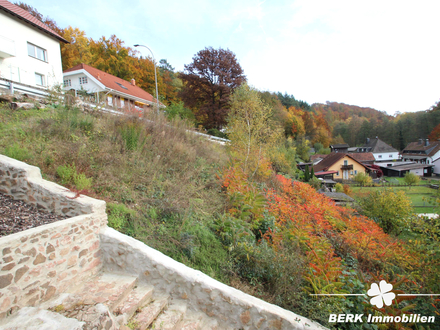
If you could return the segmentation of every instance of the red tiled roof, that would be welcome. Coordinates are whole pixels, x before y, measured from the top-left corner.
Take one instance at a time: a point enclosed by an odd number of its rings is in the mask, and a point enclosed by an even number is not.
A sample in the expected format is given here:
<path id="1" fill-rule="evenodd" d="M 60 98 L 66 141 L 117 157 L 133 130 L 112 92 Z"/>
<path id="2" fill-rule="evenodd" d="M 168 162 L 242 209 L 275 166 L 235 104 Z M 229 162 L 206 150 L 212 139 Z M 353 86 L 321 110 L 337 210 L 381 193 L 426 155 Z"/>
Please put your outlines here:
<path id="1" fill-rule="evenodd" d="M 16 17 L 37 28 L 63 42 L 68 43 L 69 42 L 62 37 L 56 32 L 40 21 L 25 10 L 18 6 L 13 4 L 8 1 L 4 0 L 0 0 L 0 8 L 11 15 Z"/>
<path id="2" fill-rule="evenodd" d="M 350 156 L 355 159 L 359 162 L 374 162 L 375 160 L 374 156 L 371 152 L 367 152 L 365 153 L 351 153 Z"/>
<path id="3" fill-rule="evenodd" d="M 113 90 L 136 97 L 151 102 L 156 102 L 152 95 L 145 91 L 141 88 L 133 85 L 129 82 L 125 80 L 90 66 L 82 63 L 64 71 L 64 73 L 71 72 L 84 69 L 86 71 L 95 78 L 106 87 Z M 125 88 L 121 87 L 122 84 Z"/>
<path id="4" fill-rule="evenodd" d="M 331 166 L 346 156 L 352 159 L 356 162 L 360 164 L 365 167 L 366 166 L 362 164 L 357 160 L 352 157 L 351 158 L 351 154 L 341 153 L 331 153 L 328 155 L 323 160 L 313 167 L 314 168 L 314 172 L 327 171 L 330 166 Z"/>

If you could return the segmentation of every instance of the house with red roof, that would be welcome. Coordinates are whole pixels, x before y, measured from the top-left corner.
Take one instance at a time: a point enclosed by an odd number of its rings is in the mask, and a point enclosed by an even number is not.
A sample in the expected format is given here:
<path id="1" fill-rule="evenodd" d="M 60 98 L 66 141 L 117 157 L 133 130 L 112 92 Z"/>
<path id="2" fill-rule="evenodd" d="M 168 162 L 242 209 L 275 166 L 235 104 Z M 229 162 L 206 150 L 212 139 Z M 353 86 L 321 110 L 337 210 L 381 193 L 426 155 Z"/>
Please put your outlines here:
<path id="1" fill-rule="evenodd" d="M 313 166 L 315 176 L 320 177 L 325 177 L 328 175 L 332 175 L 335 180 L 351 180 L 359 173 L 368 173 L 367 165 L 366 166 L 351 156 L 353 155 L 339 152 L 333 152 L 326 156 L 322 161 L 317 164 Z"/>
<path id="2" fill-rule="evenodd" d="M 60 43 L 68 43 L 63 37 L 33 16 L 24 9 L 5 0 L 0 0 L 0 88 L 6 88 L 15 91 L 44 96 L 47 95 L 47 88 L 62 83 L 63 78 L 60 45 Z"/>
<path id="3" fill-rule="evenodd" d="M 156 100 L 152 95 L 145 91 L 137 85 L 134 79 L 129 82 L 83 63 L 75 66 L 64 71 L 63 75 L 64 77 L 63 81 L 65 90 L 85 91 L 90 94 L 94 94 L 96 102 L 105 102 L 105 106 L 117 109 L 134 110 L 138 110 L 148 108 L 156 105 Z M 164 105 L 159 103 L 160 107 L 164 107 Z"/>

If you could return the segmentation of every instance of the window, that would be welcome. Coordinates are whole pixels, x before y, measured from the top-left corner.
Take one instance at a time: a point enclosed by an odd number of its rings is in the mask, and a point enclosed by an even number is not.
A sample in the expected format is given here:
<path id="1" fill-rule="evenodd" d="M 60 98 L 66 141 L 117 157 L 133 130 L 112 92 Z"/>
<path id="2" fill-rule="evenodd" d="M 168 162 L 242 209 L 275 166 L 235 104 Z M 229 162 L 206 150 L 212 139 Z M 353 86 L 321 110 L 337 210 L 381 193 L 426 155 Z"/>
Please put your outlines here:
<path id="1" fill-rule="evenodd" d="M 85 76 L 81 77 L 79 77 L 79 81 L 80 85 L 85 84 L 89 83 L 88 82 L 87 77 Z"/>
<path id="2" fill-rule="evenodd" d="M 123 98 L 121 96 L 120 102 L 120 106 L 123 107 L 124 107 L 125 103 Z"/>
<path id="3" fill-rule="evenodd" d="M 29 43 L 27 44 L 28 48 L 28 55 L 30 56 L 46 62 L 47 62 L 47 55 L 46 50 L 35 45 Z"/>
<path id="4" fill-rule="evenodd" d="M 355 169 L 354 174 L 357 175 L 357 170 L 356 171 Z"/>
<path id="5" fill-rule="evenodd" d="M 120 86 L 122 88 L 128 90 L 128 88 L 127 88 L 123 85 L 120 83 L 116 82 L 116 84 Z"/>
<path id="6" fill-rule="evenodd" d="M 382 158 L 382 155 L 378 155 L 378 158 Z"/>
<path id="7" fill-rule="evenodd" d="M 348 160 L 344 160 L 344 166 L 347 166 L 348 164 Z"/>
<path id="8" fill-rule="evenodd" d="M 353 175 L 353 171 L 350 171 L 350 175 Z"/>
<path id="9" fill-rule="evenodd" d="M 35 75 L 36 85 L 43 86 L 44 86 L 45 78 L 44 80 L 44 75 L 37 73 L 35 73 Z"/>
<path id="10" fill-rule="evenodd" d="M 70 87 L 71 85 L 71 80 L 70 79 L 66 79 L 65 81 L 64 79 L 64 87 Z"/>
<path id="11" fill-rule="evenodd" d="M 108 95 L 110 96 L 107 96 L 107 101 L 109 106 L 112 106 L 113 105 L 113 101 L 112 96 Z"/>

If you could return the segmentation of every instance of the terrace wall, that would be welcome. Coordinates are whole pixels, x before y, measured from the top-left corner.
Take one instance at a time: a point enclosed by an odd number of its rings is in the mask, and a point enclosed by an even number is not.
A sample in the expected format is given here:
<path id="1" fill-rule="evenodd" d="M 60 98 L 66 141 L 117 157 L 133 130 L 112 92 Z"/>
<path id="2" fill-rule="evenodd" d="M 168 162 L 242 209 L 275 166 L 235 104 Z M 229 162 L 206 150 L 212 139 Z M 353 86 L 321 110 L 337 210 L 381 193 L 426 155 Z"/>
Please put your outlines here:
<path id="1" fill-rule="evenodd" d="M 66 219 L 6 236 L 0 238 L 0 319 L 5 316 L 23 306 L 35 306 L 66 290 L 101 269 L 101 262 L 99 232 L 106 227 L 107 221 L 105 210 L 105 202 L 84 196 L 74 198 L 75 194 L 56 184 L 42 179 L 39 168 L 24 163 L 4 156 L 0 155 L 0 192 L 49 211 L 69 217 Z"/>

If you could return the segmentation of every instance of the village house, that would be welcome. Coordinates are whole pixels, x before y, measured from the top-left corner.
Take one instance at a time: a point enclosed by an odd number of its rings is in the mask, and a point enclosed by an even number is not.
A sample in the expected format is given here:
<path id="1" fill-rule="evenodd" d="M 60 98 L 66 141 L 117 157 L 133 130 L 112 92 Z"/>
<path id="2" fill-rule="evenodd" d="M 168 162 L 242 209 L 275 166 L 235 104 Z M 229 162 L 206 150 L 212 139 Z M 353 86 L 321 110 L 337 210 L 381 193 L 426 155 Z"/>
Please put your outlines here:
<path id="1" fill-rule="evenodd" d="M 60 42 L 65 43 L 69 43 L 56 32 L 40 21 L 25 10 L 5 0 L 0 0 L 0 88 L 5 89 L 9 89 L 12 94 L 15 91 L 25 93 L 32 95 L 43 96 L 47 95 L 47 88 L 52 86 L 61 84 L 63 78 L 60 46 Z"/>
<path id="2" fill-rule="evenodd" d="M 129 82 L 88 65 L 82 63 L 64 71 L 64 78 L 63 83 L 65 91 L 86 92 L 94 95 L 94 101 L 98 103 L 101 102 L 107 107 L 132 111 L 140 111 L 144 109 L 150 108 L 156 105 L 156 101 L 151 94 L 145 91 L 137 85 L 134 79 Z M 160 107 L 165 107 L 160 102 Z"/>
<path id="3" fill-rule="evenodd" d="M 358 161 L 349 154 L 336 152 L 328 155 L 320 162 L 313 167 L 315 176 L 319 177 L 323 176 L 327 176 L 331 173 L 334 180 L 350 180 L 354 178 L 358 173 L 367 173 L 368 171 L 367 167 Z"/>
<path id="4" fill-rule="evenodd" d="M 380 165 L 377 163 L 382 163 L 386 162 L 388 164 L 385 166 L 393 166 L 393 162 L 394 162 L 400 159 L 399 155 L 399 151 L 394 148 L 381 140 L 377 137 L 373 139 L 367 138 L 365 144 L 357 149 L 357 153 L 372 153 L 375 160 L 375 164 Z"/>
<path id="5" fill-rule="evenodd" d="M 340 144 L 330 145 L 331 152 L 334 153 L 347 153 L 348 151 L 349 145 L 345 143 L 344 144 Z"/>
<path id="6" fill-rule="evenodd" d="M 413 142 L 409 143 L 405 149 L 401 153 L 402 160 L 408 162 L 414 162 L 420 164 L 433 165 L 431 173 L 440 174 L 440 141 L 429 141 L 429 139 L 419 139 L 419 142 Z M 428 170 L 424 171 L 424 174 L 426 174 Z"/>

